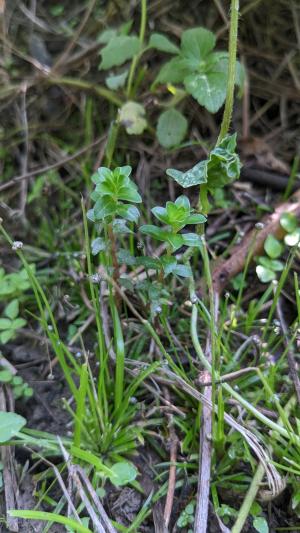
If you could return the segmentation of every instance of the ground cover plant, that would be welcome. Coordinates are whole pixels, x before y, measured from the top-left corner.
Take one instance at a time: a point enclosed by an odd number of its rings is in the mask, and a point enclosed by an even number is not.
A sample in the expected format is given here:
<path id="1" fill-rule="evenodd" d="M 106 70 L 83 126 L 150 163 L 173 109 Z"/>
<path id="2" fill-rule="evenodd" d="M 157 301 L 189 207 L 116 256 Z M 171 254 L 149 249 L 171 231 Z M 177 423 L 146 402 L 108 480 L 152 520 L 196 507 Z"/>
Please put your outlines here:
<path id="1" fill-rule="evenodd" d="M 191 17 L 182 4 L 140 1 L 132 5 L 96 2 L 51 4 L 45 0 L 39 4 L 2 6 L 3 78 L 6 82 L 0 93 L 3 109 L 2 151 L 1 206 L 0 331 L 0 425 L 3 526 L 8 531 L 76 531 L 89 532 L 172 531 L 299 531 L 300 384 L 298 366 L 300 303 L 299 272 L 299 160 L 296 147 L 299 62 L 295 51 L 299 45 L 299 8 L 293 3 L 281 2 L 267 29 L 269 52 L 261 47 L 261 17 L 265 20 L 264 2 L 191 2 Z M 255 27 L 257 54 L 248 34 Z M 268 142 L 276 135 L 276 151 Z M 279 92 L 274 94 L 274 82 L 279 80 Z M 282 61 L 278 68 L 277 48 Z"/>

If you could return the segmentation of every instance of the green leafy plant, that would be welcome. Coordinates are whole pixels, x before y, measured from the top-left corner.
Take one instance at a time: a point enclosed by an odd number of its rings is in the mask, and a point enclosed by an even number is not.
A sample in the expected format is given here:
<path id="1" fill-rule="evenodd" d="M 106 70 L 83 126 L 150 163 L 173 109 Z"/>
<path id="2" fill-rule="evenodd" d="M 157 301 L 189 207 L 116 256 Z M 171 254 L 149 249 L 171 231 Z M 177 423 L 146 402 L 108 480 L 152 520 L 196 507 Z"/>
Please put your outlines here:
<path id="1" fill-rule="evenodd" d="M 13 394 L 15 399 L 23 398 L 26 399 L 32 397 L 34 391 L 23 379 L 21 376 L 15 375 L 8 369 L 4 368 L 0 371 L 0 383 L 6 384 L 11 386 Z M 1 358 L 0 363 L 1 365 Z"/>
<path id="2" fill-rule="evenodd" d="M 3 312 L 4 317 L 0 318 L 0 342 L 3 344 L 7 343 L 10 340 L 16 337 L 18 330 L 26 325 L 26 320 L 19 317 L 19 301 L 16 299 L 14 299 L 6 306 Z"/>
<path id="3" fill-rule="evenodd" d="M 20 295 L 26 291 L 30 288 L 30 281 L 27 273 L 24 268 L 19 271 L 7 274 L 2 266 L 0 269 L 0 300 L 9 297 L 15 297 Z M 30 267 L 34 272 L 34 264 Z"/>
<path id="4" fill-rule="evenodd" d="M 216 43 L 216 39 L 213 33 L 203 27 L 199 27 L 186 30 L 182 33 L 180 49 L 179 53 L 162 67 L 155 81 L 155 84 L 161 83 L 166 84 L 170 83 L 177 84 L 183 84 L 186 91 L 194 97 L 200 105 L 204 106 L 209 111 L 213 113 L 217 112 L 225 102 L 228 67 L 228 56 L 227 52 L 219 52 L 213 51 Z M 237 63 L 237 69 L 236 84 L 241 85 L 243 81 L 243 75 L 241 66 Z"/>

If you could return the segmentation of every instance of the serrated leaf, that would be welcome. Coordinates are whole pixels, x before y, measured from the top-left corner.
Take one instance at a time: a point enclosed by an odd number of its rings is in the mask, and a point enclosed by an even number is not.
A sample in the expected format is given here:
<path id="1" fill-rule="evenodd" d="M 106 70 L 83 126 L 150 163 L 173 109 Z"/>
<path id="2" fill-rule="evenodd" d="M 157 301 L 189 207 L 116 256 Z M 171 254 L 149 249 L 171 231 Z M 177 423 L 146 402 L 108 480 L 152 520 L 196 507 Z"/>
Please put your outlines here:
<path id="1" fill-rule="evenodd" d="M 202 184 L 207 182 L 207 161 L 202 161 L 197 163 L 194 167 L 184 172 L 173 169 L 167 169 L 166 174 L 171 177 L 179 184 L 183 187 L 186 188 L 196 185 Z"/>
<path id="2" fill-rule="evenodd" d="M 201 27 L 189 29 L 183 32 L 181 40 L 181 49 L 184 56 L 192 60 L 196 69 L 199 64 L 199 61 L 203 61 L 213 49 L 215 46 L 216 39 L 214 34 L 205 28 Z"/>
<path id="3" fill-rule="evenodd" d="M 125 485 L 135 480 L 138 474 L 137 470 L 133 464 L 128 462 L 121 462 L 114 464 L 111 468 L 113 475 L 110 479 L 112 483 L 116 486 L 120 486 Z"/>
<path id="4" fill-rule="evenodd" d="M 236 134 L 225 138 L 220 145 L 215 148 L 210 154 L 207 164 L 207 176 L 208 188 L 211 189 L 222 187 L 234 181 L 239 178 L 241 166 L 239 158 L 235 152 Z"/>
<path id="5" fill-rule="evenodd" d="M 105 240 L 101 237 L 97 237 L 99 238 L 94 239 L 91 244 L 92 251 L 92 255 L 96 255 L 101 251 L 105 250 L 107 247 Z"/>
<path id="6" fill-rule="evenodd" d="M 183 242 L 184 245 L 191 247 L 195 247 L 199 248 L 202 246 L 202 242 L 201 241 L 200 236 L 194 233 L 184 233 L 186 234 L 182 234 Z"/>
<path id="7" fill-rule="evenodd" d="M 145 116 L 145 109 L 141 104 L 131 101 L 124 104 L 119 111 L 119 120 L 121 124 L 125 127 L 127 133 L 131 135 L 138 135 L 142 133 L 147 126 L 147 122 Z"/>
<path id="8" fill-rule="evenodd" d="M 124 87 L 128 74 L 129 70 L 125 70 L 124 72 L 117 74 L 113 75 L 109 75 L 109 76 L 105 78 L 105 82 L 108 88 L 112 90 L 117 90 L 123 87 Z"/>
<path id="9" fill-rule="evenodd" d="M 174 54 L 178 54 L 179 52 L 179 48 L 168 39 L 165 35 L 158 33 L 153 33 L 150 38 L 148 47 L 150 48 L 154 48 L 161 51 L 168 53 Z"/>
<path id="10" fill-rule="evenodd" d="M 117 30 L 112 28 L 111 29 L 107 29 L 103 31 L 99 34 L 97 38 L 97 42 L 100 44 L 106 44 L 110 41 L 117 36 Z"/>
<path id="11" fill-rule="evenodd" d="M 14 299 L 7 305 L 4 311 L 5 316 L 12 320 L 16 318 L 18 316 L 19 310 L 19 303 L 17 299 Z"/>
<path id="12" fill-rule="evenodd" d="M 210 113 L 216 113 L 222 106 L 226 97 L 226 92 L 227 74 L 223 72 L 204 72 L 200 73 L 194 73 L 184 78 L 184 84 L 187 91 L 190 94 L 197 100 L 199 104 L 205 107 Z"/>
<path id="13" fill-rule="evenodd" d="M 180 112 L 175 109 L 169 109 L 161 114 L 159 118 L 156 131 L 158 140 L 163 147 L 167 148 L 171 148 L 181 143 L 185 136 L 187 131 L 188 124 L 186 118 Z"/>
<path id="14" fill-rule="evenodd" d="M 127 61 L 133 58 L 140 50 L 140 42 L 138 37 L 136 36 L 119 35 L 110 40 L 106 46 L 101 50 L 101 54 L 102 60 L 100 64 L 99 68 L 105 70 L 109 69 L 115 66 L 119 66 L 123 64 Z"/>
<path id="15" fill-rule="evenodd" d="M 279 257 L 282 254 L 283 248 L 282 244 L 274 236 L 270 234 L 266 239 L 264 243 L 264 249 L 267 254 L 271 259 L 275 259 Z"/>
<path id="16" fill-rule="evenodd" d="M 261 265 L 257 265 L 256 269 L 256 273 L 259 279 L 262 283 L 267 283 L 275 279 L 276 279 L 276 275 L 274 271 L 265 267 Z"/>
<path id="17" fill-rule="evenodd" d="M 294 232 L 297 227 L 298 223 L 297 217 L 294 214 L 290 213 L 283 213 L 280 218 L 280 224 L 283 229 L 287 232 L 290 233 Z"/>
<path id="18" fill-rule="evenodd" d="M 0 411 L 0 443 L 4 443 L 8 441 L 13 437 L 24 427 L 26 423 L 26 419 L 21 416 L 14 413 Z"/>

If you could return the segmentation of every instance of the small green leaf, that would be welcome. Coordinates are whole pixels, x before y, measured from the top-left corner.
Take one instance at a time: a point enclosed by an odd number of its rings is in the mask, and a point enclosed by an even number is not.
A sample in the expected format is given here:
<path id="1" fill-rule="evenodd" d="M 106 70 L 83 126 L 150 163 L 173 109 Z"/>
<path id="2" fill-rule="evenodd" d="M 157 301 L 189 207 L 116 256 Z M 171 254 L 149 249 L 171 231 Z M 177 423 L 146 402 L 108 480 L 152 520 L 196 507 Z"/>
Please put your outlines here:
<path id="1" fill-rule="evenodd" d="M 202 242 L 201 241 L 200 236 L 194 233 L 184 233 L 186 234 L 182 234 L 183 242 L 183 244 L 189 247 L 195 247 L 199 248 L 202 246 Z"/>
<path id="2" fill-rule="evenodd" d="M 275 271 L 282 271 L 284 268 L 284 264 L 280 261 L 263 256 L 264 257 L 259 257 L 258 260 L 259 264 L 260 264 L 266 268 Z"/>
<path id="3" fill-rule="evenodd" d="M 178 264 L 173 270 L 173 274 L 177 275 L 181 277 L 187 278 L 192 276 L 192 272 L 191 267 L 190 267 L 186 265 L 182 265 Z"/>
<path id="4" fill-rule="evenodd" d="M 162 229 L 156 226 L 152 225 L 142 225 L 140 228 L 141 233 L 148 235 L 155 239 L 163 242 L 167 240 L 167 237 L 168 233 Z"/>
<path id="5" fill-rule="evenodd" d="M 280 218 L 280 224 L 285 231 L 289 233 L 290 233 L 294 232 L 297 227 L 298 223 L 297 217 L 294 214 L 290 213 L 283 213 Z"/>
<path id="6" fill-rule="evenodd" d="M 145 116 L 145 108 L 141 104 L 131 101 L 124 104 L 119 111 L 119 120 L 121 124 L 125 127 L 127 133 L 131 135 L 140 135 L 144 131 L 147 126 L 147 122 Z"/>
<path id="7" fill-rule="evenodd" d="M 285 244 L 288 246 L 292 247 L 298 245 L 300 241 L 300 228 L 297 228 L 296 230 L 289 234 L 285 235 L 284 240 Z"/>
<path id="8" fill-rule="evenodd" d="M 199 64 L 199 61 L 203 61 L 213 49 L 215 46 L 216 39 L 214 34 L 205 28 L 201 27 L 196 27 L 183 32 L 181 40 L 181 47 L 183 55 L 189 59 L 193 60 L 193 64 L 194 68 L 197 68 Z"/>
<path id="9" fill-rule="evenodd" d="M 275 279 L 276 279 L 276 275 L 274 271 L 267 268 L 261 265 L 257 265 L 256 270 L 257 275 L 259 279 L 262 283 L 267 283 Z"/>
<path id="10" fill-rule="evenodd" d="M 186 77 L 184 81 L 185 87 L 188 93 L 192 95 L 197 100 L 199 104 L 205 107 L 210 113 L 216 113 L 222 106 L 225 100 L 226 94 L 226 89 L 227 75 L 223 72 L 204 72 L 198 74 L 194 73 Z"/>
<path id="11" fill-rule="evenodd" d="M 124 87 L 128 74 L 128 69 L 123 72 L 115 75 L 111 75 L 107 77 L 106 76 L 105 82 L 108 88 L 112 90 L 117 90 L 123 87 Z"/>
<path id="12" fill-rule="evenodd" d="M 113 224 L 113 233 L 116 234 L 132 234 L 133 232 L 128 227 L 126 223 L 126 220 L 122 219 L 114 219 Z"/>
<path id="13" fill-rule="evenodd" d="M 168 214 L 166 208 L 158 206 L 152 208 L 151 211 L 157 219 L 165 224 L 168 224 L 169 222 Z"/>
<path id="14" fill-rule="evenodd" d="M 4 318 L 0 318 L 0 330 L 6 330 L 11 328 L 12 321 L 9 319 Z"/>
<path id="15" fill-rule="evenodd" d="M 154 86 L 159 83 L 163 84 L 172 83 L 174 84 L 183 82 L 186 76 L 190 74 L 190 70 L 186 61 L 186 60 L 180 57 L 175 57 L 168 62 L 163 65 L 160 71 L 153 84 Z"/>
<path id="16" fill-rule="evenodd" d="M 16 318 L 18 316 L 19 310 L 19 303 L 17 299 L 14 299 L 7 305 L 4 311 L 5 316 L 12 320 Z"/>
<path id="17" fill-rule="evenodd" d="M 101 237 L 97 237 L 99 238 L 94 239 L 91 244 L 92 250 L 92 255 L 97 255 L 99 252 L 104 250 L 107 249 L 107 246 L 105 241 L 106 240 Z"/>
<path id="18" fill-rule="evenodd" d="M 124 204 L 117 207 L 117 214 L 122 217 L 129 221 L 137 223 L 140 216 L 140 213 L 136 206 Z M 130 200 L 135 202 L 138 200 Z M 136 194 L 134 198 L 137 198 Z M 133 195 L 131 195 L 132 199 Z M 138 195 L 139 197 L 140 199 L 140 195 Z"/>
<path id="19" fill-rule="evenodd" d="M 0 343 L 5 344 L 11 339 L 15 337 L 15 332 L 13 329 L 9 329 L 9 330 L 2 331 L 0 334 Z"/>
<path id="20" fill-rule="evenodd" d="M 202 184 L 207 182 L 207 161 L 202 161 L 196 164 L 193 168 L 184 172 L 179 171 L 175 169 L 167 169 L 166 174 L 171 177 L 180 185 L 185 188 L 187 188 L 196 185 Z"/>
<path id="21" fill-rule="evenodd" d="M 138 37 L 136 36 L 119 35 L 110 40 L 106 46 L 101 50 L 101 54 L 102 60 L 100 64 L 99 68 L 105 70 L 109 69 L 115 66 L 119 66 L 123 64 L 127 61 L 133 58 L 140 50 L 140 42 Z"/>
<path id="22" fill-rule="evenodd" d="M 136 258 L 132 255 L 131 255 L 129 251 L 125 249 L 120 249 L 117 253 L 117 257 L 120 264 L 125 264 L 129 266 L 132 266 L 136 264 Z"/>
<path id="23" fill-rule="evenodd" d="M 264 249 L 267 254 L 270 258 L 275 259 L 279 257 L 282 254 L 283 248 L 282 244 L 272 235 L 270 233 L 266 239 L 264 245 Z"/>
<path id="24" fill-rule="evenodd" d="M 120 462 L 113 465 L 111 469 L 114 475 L 110 478 L 112 483 L 116 486 L 126 485 L 136 479 L 138 473 L 137 470 L 133 464 L 128 462 Z"/>
<path id="25" fill-rule="evenodd" d="M 260 533 L 269 533 L 269 528 L 266 519 L 262 517 L 256 517 L 253 521 L 253 527 Z"/>
<path id="26" fill-rule="evenodd" d="M 239 158 L 235 152 L 236 144 L 236 134 L 225 137 L 219 145 L 212 150 L 207 161 L 207 176 L 208 188 L 213 190 L 216 188 L 223 187 L 228 184 L 239 178 L 241 166 Z"/>
<path id="27" fill-rule="evenodd" d="M 175 266 L 176 268 L 177 262 L 176 257 L 170 256 L 165 255 L 160 257 L 160 262 L 162 266 L 165 276 L 165 277 L 170 274 L 173 273 Z"/>
<path id="28" fill-rule="evenodd" d="M 21 318 L 16 318 L 18 319 L 13 320 L 11 326 L 12 329 L 15 330 L 19 329 L 26 325 L 27 321 Z"/>
<path id="29" fill-rule="evenodd" d="M 108 196 L 104 196 L 100 198 L 99 198 L 96 203 L 93 210 L 94 217 L 95 221 L 98 221 L 104 219 L 105 217 L 114 215 L 116 211 L 116 207 L 117 207 L 116 203 L 113 199 Z"/>
<path id="30" fill-rule="evenodd" d="M 13 437 L 24 427 L 26 423 L 26 419 L 21 416 L 14 413 L 0 411 L 0 443 L 4 443 L 8 441 Z"/>
<path id="31" fill-rule="evenodd" d="M 139 256 L 141 257 L 136 257 L 136 265 L 140 266 L 144 266 L 147 269 L 152 269 L 159 270 L 160 268 L 160 264 L 159 260 L 151 257 L 143 256 Z"/>
<path id="32" fill-rule="evenodd" d="M 150 38 L 148 47 L 150 48 L 154 48 L 161 51 L 168 53 L 174 54 L 178 54 L 179 52 L 179 48 L 170 41 L 165 35 L 158 33 L 153 33 Z"/>
<path id="33" fill-rule="evenodd" d="M 97 42 L 100 44 L 106 44 L 110 41 L 117 36 L 117 30 L 113 28 L 110 28 L 103 31 L 99 34 L 97 38 Z"/>
<path id="34" fill-rule="evenodd" d="M 186 118 L 177 110 L 172 108 L 162 113 L 159 118 L 156 131 L 158 140 L 161 145 L 166 148 L 171 148 L 181 143 L 185 136 L 187 131 L 188 124 Z"/>
<path id="35" fill-rule="evenodd" d="M 195 213 L 189 216 L 186 222 L 186 224 L 202 224 L 206 222 L 207 220 L 207 219 L 204 215 Z"/>
<path id="36" fill-rule="evenodd" d="M 1 371 L 0 372 L 0 382 L 3 383 L 8 383 L 12 381 L 13 377 L 12 373 L 8 370 L 3 370 Z"/>

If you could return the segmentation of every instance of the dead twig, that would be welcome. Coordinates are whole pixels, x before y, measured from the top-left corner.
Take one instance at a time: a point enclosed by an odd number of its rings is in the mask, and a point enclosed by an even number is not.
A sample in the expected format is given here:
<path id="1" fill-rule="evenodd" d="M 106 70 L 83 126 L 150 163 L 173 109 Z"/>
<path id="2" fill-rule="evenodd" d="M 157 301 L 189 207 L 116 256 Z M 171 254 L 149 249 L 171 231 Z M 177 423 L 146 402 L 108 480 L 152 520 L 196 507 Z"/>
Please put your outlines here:
<path id="1" fill-rule="evenodd" d="M 173 418 L 172 414 L 168 413 L 167 415 L 168 421 L 169 431 L 170 439 L 169 437 L 170 447 L 170 465 L 169 472 L 168 487 L 165 505 L 164 512 L 164 517 L 165 527 L 168 528 L 172 512 L 175 491 L 176 477 L 176 465 L 177 455 L 178 439 L 174 427 Z M 170 397 L 168 389 L 165 388 L 165 395 L 168 401 L 170 401 Z"/>

